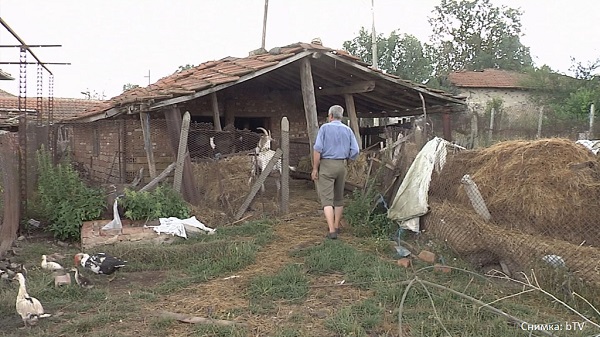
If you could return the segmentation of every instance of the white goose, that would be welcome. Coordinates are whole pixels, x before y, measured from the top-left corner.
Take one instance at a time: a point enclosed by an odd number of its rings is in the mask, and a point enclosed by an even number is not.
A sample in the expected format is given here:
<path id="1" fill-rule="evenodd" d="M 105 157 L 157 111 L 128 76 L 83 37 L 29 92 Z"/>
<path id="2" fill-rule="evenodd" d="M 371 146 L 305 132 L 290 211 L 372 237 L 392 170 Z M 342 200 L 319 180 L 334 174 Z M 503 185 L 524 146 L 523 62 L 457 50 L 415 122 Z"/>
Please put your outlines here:
<path id="1" fill-rule="evenodd" d="M 19 289 L 16 301 L 16 310 L 21 317 L 24 323 L 25 327 L 37 324 L 38 318 L 43 318 L 50 317 L 50 314 L 45 314 L 43 307 L 39 300 L 28 295 L 25 283 L 25 278 L 22 273 L 17 273 L 15 277 L 19 282 Z"/>
<path id="2" fill-rule="evenodd" d="M 47 261 L 47 257 L 46 255 L 42 255 L 42 259 L 41 266 L 43 269 L 49 270 L 54 272 L 55 271 L 63 271 L 64 269 L 59 263 L 50 261 L 50 262 Z"/>

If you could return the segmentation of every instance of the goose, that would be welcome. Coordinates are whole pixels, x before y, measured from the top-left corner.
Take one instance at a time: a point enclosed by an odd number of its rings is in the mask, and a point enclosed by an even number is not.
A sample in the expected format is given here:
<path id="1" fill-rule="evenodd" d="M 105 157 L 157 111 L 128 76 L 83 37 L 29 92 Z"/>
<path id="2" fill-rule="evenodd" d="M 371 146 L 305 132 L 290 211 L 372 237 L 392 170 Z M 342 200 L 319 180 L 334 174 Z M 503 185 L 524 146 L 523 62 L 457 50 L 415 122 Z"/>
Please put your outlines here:
<path id="1" fill-rule="evenodd" d="M 19 281 L 19 289 L 15 304 L 16 310 L 21 317 L 25 326 L 32 326 L 37 324 L 39 318 L 44 318 L 52 316 L 45 313 L 42 305 L 39 300 L 28 295 L 25 283 L 25 278 L 22 273 L 17 273 L 14 278 Z"/>

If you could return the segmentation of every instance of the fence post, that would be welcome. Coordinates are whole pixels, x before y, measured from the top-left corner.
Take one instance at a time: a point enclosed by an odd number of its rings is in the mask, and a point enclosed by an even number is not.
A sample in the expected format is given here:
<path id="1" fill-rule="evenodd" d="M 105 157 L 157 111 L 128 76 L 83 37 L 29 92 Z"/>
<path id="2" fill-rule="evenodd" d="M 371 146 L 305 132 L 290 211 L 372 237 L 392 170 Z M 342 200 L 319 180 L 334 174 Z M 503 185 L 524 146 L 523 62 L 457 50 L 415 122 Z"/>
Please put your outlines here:
<path id="1" fill-rule="evenodd" d="M 182 184 L 183 172 L 184 162 L 187 150 L 187 143 L 190 121 L 190 112 L 186 111 L 183 117 L 177 157 L 177 163 L 175 169 L 174 186 L 174 190 L 180 193 Z"/>
<path id="2" fill-rule="evenodd" d="M 488 139 L 488 145 L 490 145 L 492 141 L 494 126 L 495 112 L 495 108 L 493 108 L 491 109 L 490 118 L 490 124 L 488 134 L 489 141 Z"/>
<path id="3" fill-rule="evenodd" d="M 544 111 L 544 107 L 542 106 L 541 105 L 539 113 L 538 122 L 537 133 L 536 138 L 539 139 L 541 138 L 542 127 Z"/>
<path id="4" fill-rule="evenodd" d="M 18 142 L 12 134 L 0 135 L 0 161 L 3 186 L 3 213 L 2 222 L 0 228 L 0 257 L 11 248 L 19 228 L 21 205 L 20 200 L 21 194 L 19 193 L 20 181 L 18 165 Z"/>
<path id="5" fill-rule="evenodd" d="M 595 114 L 595 106 L 593 102 L 590 107 L 589 120 L 589 126 L 588 139 L 594 139 L 593 134 L 593 130 Z"/>
<path id="6" fill-rule="evenodd" d="M 282 163 L 281 186 L 281 197 L 280 214 L 287 214 L 289 210 L 289 166 L 290 162 L 289 157 L 290 153 L 289 144 L 289 122 L 287 117 L 283 117 L 281 121 L 281 148 L 283 152 L 282 157 Z"/>

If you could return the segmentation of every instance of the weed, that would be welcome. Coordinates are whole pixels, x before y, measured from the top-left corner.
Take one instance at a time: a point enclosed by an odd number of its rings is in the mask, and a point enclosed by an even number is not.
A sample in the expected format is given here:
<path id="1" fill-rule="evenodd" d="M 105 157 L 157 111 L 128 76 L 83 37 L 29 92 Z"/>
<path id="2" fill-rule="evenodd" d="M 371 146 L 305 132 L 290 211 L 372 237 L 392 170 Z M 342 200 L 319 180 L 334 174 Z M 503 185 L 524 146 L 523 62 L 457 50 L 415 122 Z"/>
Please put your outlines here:
<path id="1" fill-rule="evenodd" d="M 124 215 L 131 220 L 143 220 L 164 218 L 168 217 L 187 218 L 190 216 L 190 209 L 182 198 L 180 194 L 176 193 L 173 189 L 166 186 L 158 186 L 152 191 L 144 191 L 140 192 L 129 189 L 125 189 L 125 196 L 119 199 L 119 204 L 123 207 L 125 211 Z"/>
<path id="2" fill-rule="evenodd" d="M 387 212 L 384 207 L 376 207 L 380 205 L 379 201 L 382 197 L 375 187 L 375 178 L 369 180 L 366 190 L 364 192 L 360 189 L 355 189 L 348 204 L 344 209 L 344 217 L 348 222 L 352 228 L 353 234 L 359 237 L 371 236 L 382 237 L 389 237 L 394 231 L 396 227 L 392 220 L 387 217 Z"/>
<path id="3" fill-rule="evenodd" d="M 304 299 L 308 293 L 308 280 L 305 273 L 299 265 L 294 264 L 285 266 L 277 273 L 273 275 L 261 275 L 251 280 L 249 287 L 249 296 L 253 299 L 269 299 L 273 300 L 282 299 L 296 302 Z"/>
<path id="4" fill-rule="evenodd" d="M 80 240 L 80 228 L 83 221 L 98 219 L 106 204 L 102 192 L 98 189 L 86 186 L 77 173 L 68 162 L 53 165 L 49 152 L 42 148 L 37 152 L 38 170 L 38 192 L 41 214 L 48 214 L 46 221 L 50 223 L 49 229 L 55 237 L 61 240 Z"/>

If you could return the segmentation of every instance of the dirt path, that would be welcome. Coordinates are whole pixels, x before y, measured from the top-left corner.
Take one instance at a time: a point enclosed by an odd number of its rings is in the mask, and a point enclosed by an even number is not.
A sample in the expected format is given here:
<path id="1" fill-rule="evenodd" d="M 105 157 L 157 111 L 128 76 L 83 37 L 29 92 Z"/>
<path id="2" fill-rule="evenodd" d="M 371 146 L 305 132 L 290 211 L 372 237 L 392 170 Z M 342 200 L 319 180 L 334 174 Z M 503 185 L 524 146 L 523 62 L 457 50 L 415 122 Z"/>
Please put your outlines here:
<path id="1" fill-rule="evenodd" d="M 273 332 L 279 326 L 287 326 L 290 318 L 301 319 L 305 331 L 314 331 L 314 336 L 323 335 L 323 321 L 332 314 L 331 310 L 366 298 L 368 292 L 338 287 L 311 288 L 307 299 L 302 305 L 291 305 L 284 303 L 274 303 L 276 308 L 274 313 L 260 315 L 251 313 L 249 301 L 245 295 L 249 280 L 256 276 L 273 274 L 286 265 L 294 262 L 302 263 L 301 259 L 290 257 L 290 251 L 321 244 L 325 240 L 326 226 L 315 192 L 303 181 L 295 181 L 291 187 L 291 212 L 274 226 L 276 239 L 257 253 L 256 263 L 230 276 L 236 276 L 229 279 L 218 278 L 204 283 L 192 285 L 164 298 L 154 309 L 171 311 L 205 317 L 211 314 L 216 317 L 249 323 L 254 335 L 262 335 Z M 333 284 L 342 280 L 342 275 L 329 275 L 325 276 L 311 277 L 311 285 Z"/>

